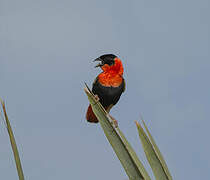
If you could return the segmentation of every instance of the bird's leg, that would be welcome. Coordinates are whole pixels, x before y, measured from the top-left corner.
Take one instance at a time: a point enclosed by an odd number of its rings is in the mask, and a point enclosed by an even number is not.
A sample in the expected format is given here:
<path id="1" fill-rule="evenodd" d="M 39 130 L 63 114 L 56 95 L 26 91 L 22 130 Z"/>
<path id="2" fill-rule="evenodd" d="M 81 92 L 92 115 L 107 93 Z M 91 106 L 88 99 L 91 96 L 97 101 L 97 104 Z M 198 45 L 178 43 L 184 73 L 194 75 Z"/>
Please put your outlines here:
<path id="1" fill-rule="evenodd" d="M 109 115 L 112 120 L 111 124 L 115 127 L 113 128 L 117 128 L 118 126 L 118 122 L 115 118 L 110 115 Z"/>

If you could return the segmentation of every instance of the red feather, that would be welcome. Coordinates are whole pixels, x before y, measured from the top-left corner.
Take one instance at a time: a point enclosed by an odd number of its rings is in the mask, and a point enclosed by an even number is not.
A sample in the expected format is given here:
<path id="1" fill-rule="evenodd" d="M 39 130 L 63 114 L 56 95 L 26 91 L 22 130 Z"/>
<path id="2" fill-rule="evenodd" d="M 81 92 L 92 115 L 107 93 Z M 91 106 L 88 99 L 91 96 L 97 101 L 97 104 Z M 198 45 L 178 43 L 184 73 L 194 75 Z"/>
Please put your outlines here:
<path id="1" fill-rule="evenodd" d="M 98 120 L 93 111 L 91 105 L 89 105 L 86 115 L 86 118 L 88 122 L 97 123 L 98 123 Z"/>

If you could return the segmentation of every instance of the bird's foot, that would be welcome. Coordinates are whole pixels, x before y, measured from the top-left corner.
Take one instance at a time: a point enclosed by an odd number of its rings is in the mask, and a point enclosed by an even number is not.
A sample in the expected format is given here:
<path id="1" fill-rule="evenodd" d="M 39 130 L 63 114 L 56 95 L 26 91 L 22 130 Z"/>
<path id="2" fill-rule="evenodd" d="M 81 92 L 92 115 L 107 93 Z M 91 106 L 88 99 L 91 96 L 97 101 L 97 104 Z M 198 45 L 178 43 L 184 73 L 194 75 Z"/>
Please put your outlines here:
<path id="1" fill-rule="evenodd" d="M 118 122 L 115 118 L 110 115 L 110 116 L 112 120 L 111 124 L 115 127 L 113 128 L 117 128 L 118 126 Z"/>
<path id="2" fill-rule="evenodd" d="M 96 93 L 95 98 L 97 102 L 100 100 L 100 99 Z"/>
<path id="3" fill-rule="evenodd" d="M 96 103 L 94 105 L 98 103 L 100 99 L 97 94 L 93 96 L 95 96 Z"/>

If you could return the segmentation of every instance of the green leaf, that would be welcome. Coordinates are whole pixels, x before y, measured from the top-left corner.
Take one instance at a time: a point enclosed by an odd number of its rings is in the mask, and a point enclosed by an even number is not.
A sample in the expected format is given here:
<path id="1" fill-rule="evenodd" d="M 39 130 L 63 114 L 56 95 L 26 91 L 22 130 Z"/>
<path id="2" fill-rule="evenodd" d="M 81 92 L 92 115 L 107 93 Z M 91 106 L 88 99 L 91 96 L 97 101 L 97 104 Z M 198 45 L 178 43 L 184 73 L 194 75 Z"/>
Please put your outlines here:
<path id="1" fill-rule="evenodd" d="M 102 128 L 103 129 L 106 136 L 111 145 L 120 161 L 126 172 L 130 180 L 143 180 L 143 177 L 136 164 L 128 150 L 126 146 L 123 142 L 122 140 L 115 129 L 112 125 L 110 121 L 112 121 L 111 117 L 110 117 L 101 104 L 97 101 L 95 97 L 88 87 L 87 88 L 86 86 L 85 91 L 88 97 L 90 103 L 92 107 L 93 111 L 98 119 Z"/>
<path id="2" fill-rule="evenodd" d="M 169 180 L 172 180 L 172 177 L 170 173 L 166 163 L 161 152 L 160 151 L 153 138 L 146 125 L 143 119 L 142 120 L 143 124 L 146 131 L 150 140 L 150 143 L 151 141 L 153 147 L 155 151 L 157 156 L 158 156 L 158 160 L 159 159 L 164 170 L 167 175 Z"/>
<path id="3" fill-rule="evenodd" d="M 10 141 L 14 156 L 15 161 L 18 174 L 19 178 L 19 180 L 24 180 L 24 176 L 22 168 L 20 159 L 17 147 L 14 136 L 9 120 L 7 114 L 5 105 L 4 101 L 3 101 L 0 99 L 2 107 L 4 114 L 4 116 L 6 123 L 7 130 L 9 135 Z"/>
<path id="4" fill-rule="evenodd" d="M 154 175 L 156 179 L 157 180 L 169 180 L 169 178 L 165 171 L 164 170 L 163 166 L 154 149 L 154 148 L 145 132 L 142 127 L 137 121 L 136 124 L 139 134 L 140 139 L 145 153 L 148 161 L 153 171 Z"/>
<path id="5" fill-rule="evenodd" d="M 119 134 L 121 137 L 129 152 L 132 157 L 138 168 L 145 180 L 151 180 L 150 176 L 149 175 L 144 167 L 142 163 L 139 159 L 136 153 L 129 142 L 128 142 L 126 138 L 122 132 L 119 128 L 118 126 L 116 129 Z"/>

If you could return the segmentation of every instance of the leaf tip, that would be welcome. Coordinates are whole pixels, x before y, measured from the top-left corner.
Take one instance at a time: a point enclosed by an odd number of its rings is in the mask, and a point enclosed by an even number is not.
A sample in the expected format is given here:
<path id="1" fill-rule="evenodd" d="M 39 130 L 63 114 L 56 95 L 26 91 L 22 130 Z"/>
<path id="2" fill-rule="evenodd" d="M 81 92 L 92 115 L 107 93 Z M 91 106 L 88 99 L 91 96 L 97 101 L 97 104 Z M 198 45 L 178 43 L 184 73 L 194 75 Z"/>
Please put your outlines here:
<path id="1" fill-rule="evenodd" d="M 137 122 L 139 121 L 134 121 L 137 127 L 138 127 L 141 125 Z"/>
<path id="2" fill-rule="evenodd" d="M 88 90 L 85 86 L 84 90 L 86 94 L 90 92 Z"/>
<path id="3" fill-rule="evenodd" d="M 4 113 L 5 112 L 6 112 L 5 102 L 0 98 L 0 102 Z"/>
<path id="4" fill-rule="evenodd" d="M 4 105 L 4 101 L 0 98 L 0 102 L 2 106 Z"/>

